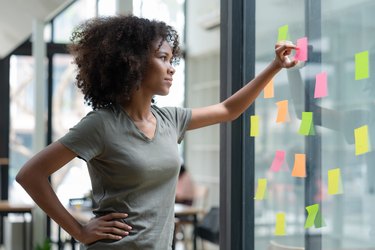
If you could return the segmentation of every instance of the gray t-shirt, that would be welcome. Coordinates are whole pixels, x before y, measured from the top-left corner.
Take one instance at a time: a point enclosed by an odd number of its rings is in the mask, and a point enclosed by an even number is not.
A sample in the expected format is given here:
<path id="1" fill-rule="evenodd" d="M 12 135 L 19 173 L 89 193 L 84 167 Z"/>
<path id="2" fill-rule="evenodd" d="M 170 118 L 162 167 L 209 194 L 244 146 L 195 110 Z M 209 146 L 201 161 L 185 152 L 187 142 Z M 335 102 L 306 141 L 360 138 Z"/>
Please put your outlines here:
<path id="1" fill-rule="evenodd" d="M 160 108 L 153 105 L 151 110 L 157 121 L 156 132 L 152 139 L 147 138 L 135 125 L 128 115 L 123 111 L 115 109 L 102 109 L 88 113 L 84 118 L 63 137 L 59 141 L 87 162 L 92 185 L 94 200 L 99 207 L 93 212 L 99 216 L 111 212 L 121 212 L 130 214 L 125 222 L 133 227 L 130 234 L 119 241 L 99 241 L 84 247 L 83 249 L 98 250 L 113 250 L 117 249 L 136 250 L 158 249 L 162 250 L 171 249 L 174 223 L 174 206 L 175 190 L 180 164 L 180 158 L 177 144 L 181 142 L 191 118 L 191 110 L 183 108 Z"/>

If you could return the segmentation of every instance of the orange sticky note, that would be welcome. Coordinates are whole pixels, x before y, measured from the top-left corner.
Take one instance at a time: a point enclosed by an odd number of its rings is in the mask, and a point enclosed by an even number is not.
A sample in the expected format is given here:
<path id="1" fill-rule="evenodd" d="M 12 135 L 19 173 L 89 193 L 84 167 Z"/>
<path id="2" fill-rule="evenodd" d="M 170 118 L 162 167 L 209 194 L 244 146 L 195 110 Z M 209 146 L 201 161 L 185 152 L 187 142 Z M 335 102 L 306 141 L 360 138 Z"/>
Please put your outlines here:
<path id="1" fill-rule="evenodd" d="M 280 212 L 276 214 L 276 222 L 274 235 L 278 236 L 286 235 L 286 228 L 285 213 Z"/>
<path id="2" fill-rule="evenodd" d="M 297 177 L 306 177 L 306 158 L 305 154 L 295 154 L 295 158 L 294 165 L 292 172 L 292 176 Z"/>
<path id="3" fill-rule="evenodd" d="M 281 123 L 284 122 L 289 121 L 288 106 L 288 100 L 284 100 L 276 103 L 278 107 L 278 113 L 276 121 L 277 123 Z"/>
<path id="4" fill-rule="evenodd" d="M 368 134 L 368 126 L 366 125 L 363 126 L 355 129 L 354 133 L 355 137 L 355 155 L 359 155 L 364 154 L 370 151 L 370 146 Z"/>
<path id="5" fill-rule="evenodd" d="M 342 182 L 341 176 L 341 172 L 339 168 L 334 169 L 328 170 L 328 194 L 332 195 L 341 194 L 343 193 Z"/>
<path id="6" fill-rule="evenodd" d="M 259 117 L 255 115 L 254 115 L 250 117 L 250 136 L 253 137 L 260 135 L 259 134 Z"/>
<path id="7" fill-rule="evenodd" d="M 272 78 L 265 87 L 264 90 L 264 98 L 273 98 L 274 96 L 274 81 Z"/>

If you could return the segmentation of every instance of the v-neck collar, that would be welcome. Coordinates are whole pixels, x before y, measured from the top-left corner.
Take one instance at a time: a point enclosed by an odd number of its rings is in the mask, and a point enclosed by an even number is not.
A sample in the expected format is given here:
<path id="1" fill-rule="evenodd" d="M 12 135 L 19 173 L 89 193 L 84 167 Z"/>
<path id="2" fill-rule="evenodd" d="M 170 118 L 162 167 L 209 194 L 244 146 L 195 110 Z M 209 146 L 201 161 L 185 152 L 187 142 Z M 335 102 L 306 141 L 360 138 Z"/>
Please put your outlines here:
<path id="1" fill-rule="evenodd" d="M 124 113 L 127 118 L 130 122 L 131 124 L 135 129 L 141 136 L 145 141 L 150 142 L 154 141 L 157 136 L 159 128 L 159 123 L 158 116 L 157 116 L 155 111 L 153 107 L 151 107 L 151 112 L 152 114 L 155 118 L 156 122 L 156 126 L 153 137 L 151 138 L 145 135 L 142 130 L 140 130 L 128 113 L 123 109 L 121 107 L 121 112 Z"/>

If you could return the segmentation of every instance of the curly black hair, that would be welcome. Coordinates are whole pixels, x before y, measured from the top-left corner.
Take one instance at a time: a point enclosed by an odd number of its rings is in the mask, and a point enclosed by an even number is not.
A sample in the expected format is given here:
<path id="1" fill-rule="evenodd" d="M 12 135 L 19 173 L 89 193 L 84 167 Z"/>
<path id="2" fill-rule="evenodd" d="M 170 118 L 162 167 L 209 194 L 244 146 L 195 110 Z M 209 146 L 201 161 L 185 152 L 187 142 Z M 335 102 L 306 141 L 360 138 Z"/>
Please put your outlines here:
<path id="1" fill-rule="evenodd" d="M 181 54 L 179 46 L 179 37 L 175 29 L 163 22 L 159 21 L 142 18 L 131 15 L 123 16 L 119 16 L 103 17 L 99 17 L 87 20 L 76 28 L 71 37 L 72 44 L 68 45 L 68 50 L 74 56 L 74 61 L 78 68 L 76 83 L 78 87 L 84 95 L 85 102 L 95 110 L 101 108 L 110 107 L 121 103 L 130 99 L 130 93 L 134 88 L 138 88 L 148 64 L 151 54 L 155 52 L 154 43 L 160 40 L 159 49 L 163 41 L 167 41 L 170 45 L 172 49 L 172 63 L 175 64 L 179 61 Z"/>

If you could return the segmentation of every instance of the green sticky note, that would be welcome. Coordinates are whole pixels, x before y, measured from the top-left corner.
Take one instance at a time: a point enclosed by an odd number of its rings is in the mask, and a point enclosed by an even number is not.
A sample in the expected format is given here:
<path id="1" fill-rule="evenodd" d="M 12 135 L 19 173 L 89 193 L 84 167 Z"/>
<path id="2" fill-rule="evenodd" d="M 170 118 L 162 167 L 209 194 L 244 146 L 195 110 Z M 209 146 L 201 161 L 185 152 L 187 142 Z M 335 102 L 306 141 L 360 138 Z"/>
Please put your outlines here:
<path id="1" fill-rule="evenodd" d="M 286 235 L 285 227 L 286 227 L 285 217 L 285 213 L 280 212 L 276 214 L 276 222 L 274 235 L 278 236 Z"/>
<path id="2" fill-rule="evenodd" d="M 262 200 L 266 197 L 265 196 L 267 185 L 267 179 L 261 178 L 259 178 L 258 181 L 258 186 L 255 197 L 253 198 L 256 200 Z"/>
<path id="3" fill-rule="evenodd" d="M 342 182 L 341 176 L 341 172 L 339 168 L 334 169 L 328 170 L 328 194 L 332 195 L 341 194 L 343 193 Z"/>
<path id="4" fill-rule="evenodd" d="M 312 227 L 314 225 L 315 219 L 319 209 L 319 204 L 313 204 L 315 205 L 307 206 L 306 208 L 308 215 L 305 222 L 305 226 L 303 227 L 307 228 Z"/>
<path id="5" fill-rule="evenodd" d="M 321 212 L 321 210 L 319 209 L 317 214 L 315 218 L 314 224 L 315 228 L 321 228 L 326 226 L 326 225 L 323 219 Z"/>
<path id="6" fill-rule="evenodd" d="M 309 228 L 313 226 L 317 227 L 315 228 L 320 228 L 325 226 L 319 207 L 319 204 L 314 204 L 310 206 L 305 207 L 308 213 L 308 215 L 306 219 L 305 226 L 303 227 L 308 228 Z"/>
<path id="7" fill-rule="evenodd" d="M 279 42 L 280 41 L 288 40 L 288 25 L 284 25 L 284 26 L 279 27 L 278 32 L 278 37 L 277 41 Z"/>
<path id="8" fill-rule="evenodd" d="M 299 134 L 304 135 L 314 135 L 315 133 L 313 122 L 313 112 L 303 112 L 302 115 L 302 119 L 301 124 L 299 130 Z"/>
<path id="9" fill-rule="evenodd" d="M 355 80 L 359 80 L 369 78 L 369 53 L 368 51 L 365 51 L 355 54 Z"/>
<path id="10" fill-rule="evenodd" d="M 255 115 L 254 115 L 250 117 L 250 136 L 253 137 L 260 135 L 259 134 L 259 117 Z"/>
<path id="11" fill-rule="evenodd" d="M 355 142 L 355 155 L 360 155 L 366 153 L 370 151 L 370 146 L 368 134 L 368 125 L 364 125 L 364 126 L 357 128 L 354 130 Z"/>

